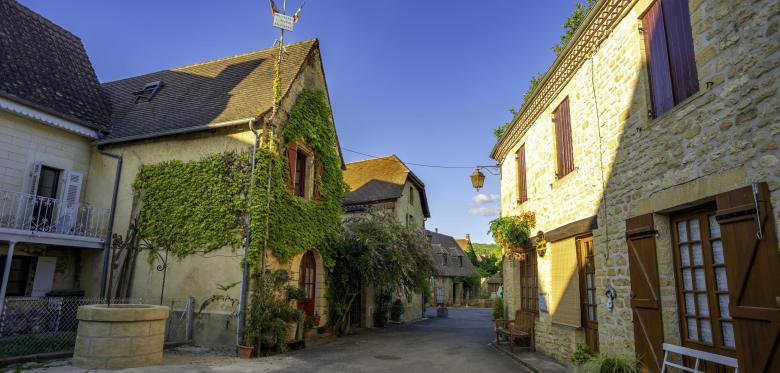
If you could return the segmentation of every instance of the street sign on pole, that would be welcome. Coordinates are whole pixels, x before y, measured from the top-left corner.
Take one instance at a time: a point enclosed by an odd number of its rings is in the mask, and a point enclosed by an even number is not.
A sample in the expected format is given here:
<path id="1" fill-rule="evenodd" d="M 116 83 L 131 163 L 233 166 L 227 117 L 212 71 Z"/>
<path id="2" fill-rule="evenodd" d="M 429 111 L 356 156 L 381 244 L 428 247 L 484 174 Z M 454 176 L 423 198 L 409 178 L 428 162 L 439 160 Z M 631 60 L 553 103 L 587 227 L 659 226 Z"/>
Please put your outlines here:
<path id="1" fill-rule="evenodd" d="M 290 16 L 279 13 L 274 13 L 273 26 L 278 28 L 292 32 L 294 24 L 294 17 Z"/>

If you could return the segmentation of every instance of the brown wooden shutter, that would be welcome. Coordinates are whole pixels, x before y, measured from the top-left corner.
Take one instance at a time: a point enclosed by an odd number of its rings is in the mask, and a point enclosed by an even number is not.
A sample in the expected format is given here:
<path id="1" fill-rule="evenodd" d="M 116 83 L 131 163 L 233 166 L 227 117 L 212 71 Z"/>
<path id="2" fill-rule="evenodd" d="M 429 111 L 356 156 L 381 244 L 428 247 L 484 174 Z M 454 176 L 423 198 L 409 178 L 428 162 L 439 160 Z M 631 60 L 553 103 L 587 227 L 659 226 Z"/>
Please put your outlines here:
<path id="1" fill-rule="evenodd" d="M 528 199 L 527 190 L 526 168 L 525 145 L 523 144 L 518 150 L 516 154 L 517 165 L 518 175 L 518 203 L 523 203 Z"/>
<path id="2" fill-rule="evenodd" d="M 557 176 L 562 177 L 573 171 L 574 167 L 570 114 L 568 97 L 563 100 L 555 111 L 556 148 L 557 160 Z"/>
<path id="3" fill-rule="evenodd" d="M 698 91 L 699 87 L 694 50 L 688 0 L 662 0 L 664 24 L 666 30 L 671 77 L 675 104 L 680 103 Z"/>
<path id="4" fill-rule="evenodd" d="M 652 214 L 647 214 L 626 220 L 626 235 L 628 250 L 631 291 L 630 295 L 633 318 L 636 357 L 642 362 L 644 372 L 660 372 L 662 358 L 663 328 L 661 309 L 659 279 L 657 262 L 654 223 Z"/>
<path id="5" fill-rule="evenodd" d="M 288 187 L 289 191 L 294 192 L 295 178 L 296 169 L 297 153 L 297 144 L 293 143 L 289 143 L 287 147 L 287 152 L 289 172 L 289 176 Z"/>
<path id="6" fill-rule="evenodd" d="M 724 250 L 730 301 L 729 310 L 735 324 L 736 350 L 741 372 L 780 372 L 780 256 L 767 183 L 756 184 L 755 194 L 752 186 L 742 188 L 716 196 L 717 209 L 717 219 L 720 227 Z M 759 231 L 762 237 L 758 239 Z"/>
<path id="7" fill-rule="evenodd" d="M 323 181 L 324 173 L 324 167 L 323 163 L 315 160 L 316 169 L 314 177 L 313 195 L 313 199 L 318 201 L 321 200 L 321 186 Z"/>
<path id="8" fill-rule="evenodd" d="M 643 26 L 645 38 L 645 43 L 647 51 L 647 59 L 653 109 L 653 114 L 656 118 L 674 106 L 674 101 L 667 43 L 664 15 L 662 8 L 662 1 L 657 1 L 648 11 L 643 18 Z"/>

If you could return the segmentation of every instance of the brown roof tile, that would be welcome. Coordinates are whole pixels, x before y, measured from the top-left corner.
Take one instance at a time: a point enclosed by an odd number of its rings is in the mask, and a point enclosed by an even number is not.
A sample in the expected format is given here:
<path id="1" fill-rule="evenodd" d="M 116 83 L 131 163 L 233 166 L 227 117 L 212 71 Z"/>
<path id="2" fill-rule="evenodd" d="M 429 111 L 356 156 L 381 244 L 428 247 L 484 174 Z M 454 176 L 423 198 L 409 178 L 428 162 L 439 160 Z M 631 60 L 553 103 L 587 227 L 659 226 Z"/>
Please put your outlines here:
<path id="1" fill-rule="evenodd" d="M 272 48 L 215 60 L 124 79 L 102 84 L 112 104 L 111 133 L 102 142 L 116 142 L 135 138 L 152 137 L 189 129 L 202 129 L 214 124 L 256 117 L 271 109 L 273 99 L 272 88 L 274 73 L 274 62 L 279 50 Z M 312 51 L 318 48 L 318 41 L 314 39 L 286 45 L 281 69 L 284 94 Z M 164 84 L 149 101 L 136 103 L 134 92 L 141 91 L 147 84 L 159 80 Z"/>
<path id="2" fill-rule="evenodd" d="M 400 198 L 403 192 L 403 187 L 408 179 L 420 189 L 424 217 L 430 217 L 424 186 L 422 182 L 395 154 L 385 157 L 375 158 L 348 163 L 343 174 L 344 181 L 349 185 L 351 191 L 345 196 L 344 205 L 368 204 Z"/>
<path id="3" fill-rule="evenodd" d="M 109 112 L 105 102 L 95 73 L 80 39 L 57 25 L 13 0 L 0 0 L 0 96 L 25 104 L 95 129 L 103 129 L 108 123 Z"/>

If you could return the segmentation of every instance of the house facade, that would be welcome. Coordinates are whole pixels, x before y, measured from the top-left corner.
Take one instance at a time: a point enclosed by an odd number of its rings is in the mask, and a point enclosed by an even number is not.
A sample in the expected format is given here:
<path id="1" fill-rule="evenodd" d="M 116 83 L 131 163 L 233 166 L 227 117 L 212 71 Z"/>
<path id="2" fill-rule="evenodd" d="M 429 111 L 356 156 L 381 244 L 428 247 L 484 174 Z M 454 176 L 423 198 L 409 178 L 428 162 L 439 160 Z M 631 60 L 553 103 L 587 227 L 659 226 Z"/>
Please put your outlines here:
<path id="1" fill-rule="evenodd" d="M 106 168 L 115 170 L 116 160 L 99 152 L 91 143 L 103 135 L 109 124 L 109 110 L 89 59 L 79 38 L 14 1 L 0 1 L 0 135 L 0 249 L 0 315 L 8 297 L 40 297 L 55 291 L 72 295 L 95 296 L 99 294 L 104 274 L 102 270 L 110 227 L 113 173 L 107 175 L 108 190 L 98 195 L 88 190 L 88 184 L 93 178 L 89 167 L 93 159 L 106 164 Z"/>
<path id="2" fill-rule="evenodd" d="M 363 213 L 369 209 L 378 209 L 390 211 L 401 224 L 416 229 L 424 229 L 426 220 L 430 215 L 424 183 L 395 155 L 347 163 L 343 175 L 345 183 L 349 186 L 350 192 L 345 195 L 343 205 L 345 214 L 343 219 L 348 219 L 350 215 Z M 371 284 L 364 284 L 359 301 L 360 306 L 353 315 L 352 321 L 362 327 L 372 327 L 375 307 L 375 292 Z M 422 294 L 413 294 L 411 302 L 399 296 L 406 308 L 400 319 L 407 322 L 420 319 L 424 313 Z"/>
<path id="3" fill-rule="evenodd" d="M 438 232 L 438 230 L 433 231 L 425 230 L 431 244 L 431 253 L 437 268 L 437 274 L 433 276 L 432 282 L 433 294 L 431 301 L 433 305 L 465 305 L 468 300 L 476 297 L 479 289 L 468 291 L 464 287 L 464 277 L 479 277 L 470 260 L 456 239 L 452 237 Z"/>
<path id="4" fill-rule="evenodd" d="M 491 155 L 501 166 L 502 216 L 536 213 L 535 234 L 547 244 L 523 253 L 508 253 L 503 268 L 504 297 L 508 315 L 520 310 L 536 313 L 536 349 L 566 363 L 578 344 L 585 344 L 596 350 L 635 356 L 648 371 L 660 371 L 663 342 L 739 359 L 740 371 L 772 371 L 780 369 L 778 309 L 780 257 L 776 234 L 780 220 L 778 163 L 780 136 L 777 90 L 778 66 L 777 1 L 742 2 L 669 0 L 639 1 L 606 0 L 597 2 L 567 47 L 563 50 L 513 121 L 510 131 L 498 141 Z"/>

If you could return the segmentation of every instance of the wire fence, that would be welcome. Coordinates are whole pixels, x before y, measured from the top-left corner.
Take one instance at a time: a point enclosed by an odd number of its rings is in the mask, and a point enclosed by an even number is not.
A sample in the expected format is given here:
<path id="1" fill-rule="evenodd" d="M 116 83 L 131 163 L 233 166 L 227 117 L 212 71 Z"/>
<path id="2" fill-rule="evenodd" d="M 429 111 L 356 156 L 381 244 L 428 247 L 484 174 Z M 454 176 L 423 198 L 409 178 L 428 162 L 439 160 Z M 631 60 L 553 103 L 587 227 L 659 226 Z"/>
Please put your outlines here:
<path id="1" fill-rule="evenodd" d="M 101 298 L 75 297 L 7 297 L 0 319 L 0 360 L 49 353 L 67 353 L 73 351 L 78 326 L 77 311 L 80 306 L 104 303 Z M 165 300 L 162 304 L 171 308 L 166 325 L 165 342 L 177 344 L 192 342 L 194 312 L 193 311 L 194 299 L 190 297 Z M 141 298 L 112 299 L 111 304 L 143 303 Z"/>

